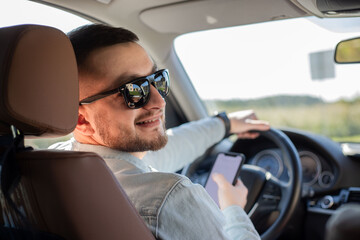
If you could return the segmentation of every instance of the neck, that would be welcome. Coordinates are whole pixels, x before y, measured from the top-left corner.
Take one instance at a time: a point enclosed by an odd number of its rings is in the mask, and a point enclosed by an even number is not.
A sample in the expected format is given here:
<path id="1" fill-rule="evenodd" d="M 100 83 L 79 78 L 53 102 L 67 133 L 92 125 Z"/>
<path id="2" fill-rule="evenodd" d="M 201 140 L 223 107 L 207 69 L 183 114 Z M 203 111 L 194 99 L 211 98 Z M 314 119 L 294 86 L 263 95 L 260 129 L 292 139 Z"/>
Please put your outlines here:
<path id="1" fill-rule="evenodd" d="M 143 159 L 147 152 L 147 151 L 143 152 L 131 152 L 130 154 L 140 159 Z"/>
<path id="2" fill-rule="evenodd" d="M 82 135 L 84 134 L 79 134 L 76 130 L 73 132 L 74 138 L 75 138 L 77 142 L 84 144 L 99 145 L 103 145 L 101 144 L 94 139 L 88 136 Z"/>
<path id="3" fill-rule="evenodd" d="M 106 146 L 98 142 L 93 139 L 83 135 L 79 134 L 75 131 L 74 132 L 74 138 L 75 138 L 77 142 L 84 144 L 99 145 L 104 146 Z M 145 152 L 130 152 L 130 154 L 140 159 L 143 159 L 147 152 L 148 151 L 143 151 Z"/>

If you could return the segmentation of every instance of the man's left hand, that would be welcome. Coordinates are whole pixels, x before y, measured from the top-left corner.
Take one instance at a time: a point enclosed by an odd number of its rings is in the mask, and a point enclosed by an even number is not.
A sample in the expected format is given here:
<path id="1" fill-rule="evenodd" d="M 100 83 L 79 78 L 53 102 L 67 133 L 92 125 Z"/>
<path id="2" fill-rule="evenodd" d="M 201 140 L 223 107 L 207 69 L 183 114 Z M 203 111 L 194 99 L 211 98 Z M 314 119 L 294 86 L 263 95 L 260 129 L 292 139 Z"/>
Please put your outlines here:
<path id="1" fill-rule="evenodd" d="M 251 133 L 252 130 L 265 131 L 269 130 L 270 126 L 268 122 L 267 121 L 259 120 L 253 110 L 243 110 L 245 111 L 240 111 L 228 114 L 228 119 L 229 117 L 231 127 L 230 129 L 230 133 L 235 134 L 240 138 L 248 138 L 252 139 L 258 137 L 260 133 L 252 132 Z"/>

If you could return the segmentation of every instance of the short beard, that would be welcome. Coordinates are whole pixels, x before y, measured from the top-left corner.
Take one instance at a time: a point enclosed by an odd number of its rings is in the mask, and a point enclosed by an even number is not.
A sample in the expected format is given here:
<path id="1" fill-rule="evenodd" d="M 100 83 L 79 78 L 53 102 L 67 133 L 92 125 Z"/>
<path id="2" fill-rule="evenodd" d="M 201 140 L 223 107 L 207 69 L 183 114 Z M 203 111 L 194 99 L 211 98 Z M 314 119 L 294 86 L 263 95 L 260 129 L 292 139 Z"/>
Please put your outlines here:
<path id="1" fill-rule="evenodd" d="M 127 152 L 134 152 L 155 151 L 159 150 L 166 145 L 168 141 L 168 137 L 165 131 L 165 121 L 166 120 L 162 119 L 162 126 L 163 132 L 156 132 L 157 134 L 150 140 L 144 139 L 135 132 L 130 131 L 129 129 L 123 128 L 121 130 L 121 134 L 118 136 L 112 136 L 106 124 L 102 120 L 102 115 L 99 114 L 95 119 L 95 125 L 98 130 L 99 135 L 106 146 L 120 151 Z"/>

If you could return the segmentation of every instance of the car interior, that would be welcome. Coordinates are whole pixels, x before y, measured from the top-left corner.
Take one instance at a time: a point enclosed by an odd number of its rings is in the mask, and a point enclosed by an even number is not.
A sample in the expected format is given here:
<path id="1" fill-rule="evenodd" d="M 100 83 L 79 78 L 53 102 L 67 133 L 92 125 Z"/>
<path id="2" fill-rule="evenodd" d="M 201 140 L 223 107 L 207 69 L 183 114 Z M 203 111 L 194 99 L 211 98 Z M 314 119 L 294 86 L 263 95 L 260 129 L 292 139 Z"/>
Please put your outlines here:
<path id="1" fill-rule="evenodd" d="M 200 157 L 177 172 L 188 177 L 195 183 L 204 185 L 216 156 L 220 152 L 243 153 L 247 159 L 239 176 L 250 191 L 245 209 L 263 239 L 348 239 L 348 235 L 358 240 L 358 208 L 360 201 L 360 90 L 357 84 L 347 79 L 358 79 L 360 58 L 360 3 L 355 0 L 208 0 L 204 1 L 152 0 L 141 1 L 119 0 L 43 0 L 17 1 L 18 19 L 26 2 L 58 9 L 81 17 L 90 22 L 125 27 L 137 33 L 141 43 L 160 67 L 169 69 L 171 80 L 171 92 L 166 98 L 166 127 L 170 128 L 211 116 L 216 97 L 204 97 L 213 85 L 222 96 L 231 95 L 231 87 L 220 86 L 217 79 L 210 79 L 205 72 L 214 73 L 219 63 L 234 54 L 237 66 L 228 64 L 240 77 L 226 77 L 227 69 L 221 69 L 219 77 L 232 78 L 239 83 L 233 87 L 237 95 L 245 94 L 241 87 L 256 86 L 250 81 L 240 81 L 246 68 L 257 67 L 256 72 L 267 72 L 268 78 L 257 77 L 263 81 L 258 86 L 269 92 L 276 88 L 279 92 L 283 85 L 276 87 L 275 83 L 289 67 L 266 67 L 277 54 L 291 51 L 269 44 L 278 32 L 264 31 L 273 23 L 291 21 L 293 27 L 280 29 L 282 40 L 302 30 L 292 20 L 305 19 L 320 29 L 330 30 L 339 35 L 330 42 L 331 50 L 324 48 L 305 56 L 310 63 L 312 85 L 306 85 L 314 94 L 301 99 L 300 105 L 290 105 L 298 96 L 280 95 L 271 99 L 266 94 L 261 106 L 252 98 L 247 101 L 218 100 L 216 112 L 254 108 L 260 117 L 270 121 L 272 128 L 255 139 L 238 139 L 231 135 L 210 148 Z M 2 211 L 0 237 L 6 239 L 154 239 L 116 179 L 104 162 L 96 153 L 49 150 L 44 149 L 61 137 L 68 137 L 76 126 L 78 106 L 78 86 L 76 62 L 70 41 L 64 32 L 46 24 L 29 22 L 0 28 L 0 108 L 1 149 L 0 204 Z M 228 40 L 234 38 L 235 44 L 242 48 L 241 52 L 226 49 L 227 42 L 212 43 L 212 31 L 219 30 L 222 37 L 227 34 L 224 30 L 237 28 L 246 33 L 238 41 L 232 34 Z M 214 64 L 213 68 L 205 64 L 200 76 L 208 86 L 197 83 L 198 76 L 190 63 L 185 62 L 186 53 L 191 60 L 202 54 Z M 290 49 L 304 50 L 310 44 L 326 45 L 309 31 L 299 45 L 290 40 Z M 324 116 L 318 130 L 303 127 L 316 115 Z M 331 88 L 342 97 L 335 100 L 316 99 Z M 337 229 L 345 222 L 342 214 L 346 214 L 353 212 L 348 229 Z M 251 48 L 245 36 L 255 34 L 258 48 Z M 286 77 L 288 84 L 299 87 L 295 74 Z M 277 124 L 272 117 L 288 115 L 290 120 Z M 253 31 L 247 31 L 247 27 L 259 27 L 266 26 L 259 35 Z M 340 83 L 346 90 L 335 85 L 335 75 L 344 76 Z M 285 61 L 300 69 L 296 58 L 289 58 Z M 346 123 L 340 116 L 345 110 L 349 110 Z M 252 56 L 242 55 L 246 48 L 252 49 Z M 37 147 L 34 143 L 49 141 L 45 147 Z M 280 112 L 273 102 L 284 106 L 285 112 Z M 198 34 L 207 35 L 195 46 Z M 301 105 L 301 111 L 298 116 L 292 110 Z M 211 48 L 201 53 L 201 45 L 207 45 Z M 227 57 L 217 57 L 218 52 L 227 53 Z M 334 106 L 335 114 L 328 117 L 327 112 L 333 111 Z M 341 137 L 332 133 L 345 132 Z M 179 47 L 181 42 L 185 43 L 181 52 Z M 337 21 L 345 21 L 341 26 Z M 351 73 L 341 75 L 346 70 Z M 328 119 L 336 121 L 336 126 Z"/>

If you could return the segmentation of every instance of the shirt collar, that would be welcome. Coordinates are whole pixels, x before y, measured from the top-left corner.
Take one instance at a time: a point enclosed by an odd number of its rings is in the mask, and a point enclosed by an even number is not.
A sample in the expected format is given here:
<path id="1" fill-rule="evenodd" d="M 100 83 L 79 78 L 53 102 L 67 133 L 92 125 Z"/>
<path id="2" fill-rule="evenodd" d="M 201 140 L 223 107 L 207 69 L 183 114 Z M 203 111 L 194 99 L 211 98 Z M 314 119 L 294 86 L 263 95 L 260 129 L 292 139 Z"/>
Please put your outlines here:
<path id="1" fill-rule="evenodd" d="M 110 169 L 114 172 L 116 172 L 121 170 L 121 164 L 118 164 L 119 160 L 123 160 L 134 165 L 136 167 L 140 169 L 145 172 L 155 171 L 154 170 L 151 166 L 147 165 L 144 161 L 134 156 L 127 152 L 123 152 L 115 149 L 111 149 L 111 148 L 99 145 L 84 144 L 77 142 L 74 138 L 72 139 L 73 143 L 73 150 L 77 151 L 81 151 L 94 152 L 100 155 L 106 162 Z"/>

